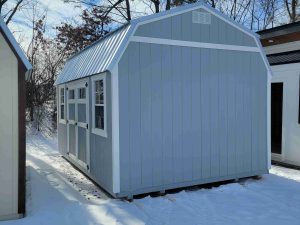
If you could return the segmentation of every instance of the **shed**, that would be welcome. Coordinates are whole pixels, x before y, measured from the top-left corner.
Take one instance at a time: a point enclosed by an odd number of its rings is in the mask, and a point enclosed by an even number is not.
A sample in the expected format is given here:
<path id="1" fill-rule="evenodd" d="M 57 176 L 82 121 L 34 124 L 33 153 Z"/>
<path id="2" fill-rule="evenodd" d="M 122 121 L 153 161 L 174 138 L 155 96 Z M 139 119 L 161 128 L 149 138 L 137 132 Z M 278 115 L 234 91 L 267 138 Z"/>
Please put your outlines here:
<path id="1" fill-rule="evenodd" d="M 268 108 L 270 69 L 259 42 L 259 36 L 240 25 L 203 3 L 196 3 L 134 20 L 106 36 L 69 59 L 56 81 L 58 100 L 58 140 L 60 152 L 69 160 L 114 197 L 131 197 L 139 194 L 252 176 L 268 173 L 269 125 Z"/>
<path id="2" fill-rule="evenodd" d="M 297 22 L 288 24 L 257 32 L 261 35 L 261 41 L 267 55 L 273 74 L 271 82 L 271 142 L 272 160 L 278 163 L 300 166 L 300 153 L 299 149 L 300 143 L 300 22 Z"/>
<path id="3" fill-rule="evenodd" d="M 0 105 L 1 103 L 0 112 L 0 220 L 17 218 L 22 217 L 25 212 L 25 139 L 26 135 L 25 124 L 25 78 L 30 76 L 31 66 L 26 57 L 6 25 L 0 16 Z"/>

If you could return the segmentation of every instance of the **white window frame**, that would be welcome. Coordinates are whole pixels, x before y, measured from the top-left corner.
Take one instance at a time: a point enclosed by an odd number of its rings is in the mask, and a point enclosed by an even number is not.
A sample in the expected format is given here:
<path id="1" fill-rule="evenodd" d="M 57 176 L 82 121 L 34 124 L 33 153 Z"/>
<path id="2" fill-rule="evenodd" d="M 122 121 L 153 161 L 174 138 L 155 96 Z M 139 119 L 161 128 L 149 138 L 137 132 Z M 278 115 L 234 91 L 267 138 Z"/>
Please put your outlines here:
<path id="1" fill-rule="evenodd" d="M 67 114 L 66 109 L 66 87 L 64 86 L 60 86 L 59 89 L 59 123 L 66 124 L 66 118 Z M 64 91 L 64 103 L 62 105 L 61 99 L 61 92 L 62 88 Z M 63 105 L 64 107 L 64 119 L 61 118 L 61 106 Z"/>
<path id="2" fill-rule="evenodd" d="M 107 107 L 106 88 L 106 74 L 99 74 L 101 75 L 97 75 L 91 78 L 92 84 L 92 129 L 91 129 L 93 134 L 94 134 L 107 138 Z M 104 105 L 103 103 L 104 109 L 104 129 L 96 128 L 95 125 L 95 108 L 96 104 L 95 87 L 95 82 L 100 80 L 103 80 L 103 92 L 104 98 L 103 96 L 104 101 Z"/>

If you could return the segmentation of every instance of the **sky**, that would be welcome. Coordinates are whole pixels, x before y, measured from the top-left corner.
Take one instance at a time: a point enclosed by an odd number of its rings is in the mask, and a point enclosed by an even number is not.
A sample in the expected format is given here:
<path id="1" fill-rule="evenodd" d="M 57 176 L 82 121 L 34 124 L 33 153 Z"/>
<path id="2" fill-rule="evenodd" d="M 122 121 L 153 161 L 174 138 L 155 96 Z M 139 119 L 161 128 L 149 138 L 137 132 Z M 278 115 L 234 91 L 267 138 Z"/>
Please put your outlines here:
<path id="1" fill-rule="evenodd" d="M 81 21 L 80 20 L 79 16 L 84 9 L 87 7 L 83 5 L 77 5 L 64 3 L 64 0 L 26 0 L 24 1 L 37 2 L 39 9 L 39 15 L 46 13 L 47 18 L 46 23 L 47 35 L 55 35 L 55 27 L 66 21 L 71 22 Z M 33 15 L 32 14 L 32 10 L 23 9 L 23 10 L 17 12 L 12 21 L 9 25 L 10 30 L 12 31 L 15 37 L 20 44 L 23 49 L 26 49 L 29 44 L 32 34 L 31 23 Z M 142 0 L 135 0 L 134 5 L 131 7 L 136 11 L 143 12 L 139 15 L 150 13 L 149 10 L 147 13 L 148 6 L 147 8 Z M 95 2 L 100 1 L 107 1 L 105 0 L 90 0 Z M 10 2 L 14 2 L 13 0 Z"/>
<path id="2" fill-rule="evenodd" d="M 47 30 L 50 36 L 55 31 L 53 28 L 65 21 L 78 20 L 78 16 L 85 7 L 75 7 L 72 5 L 64 3 L 63 0 L 34 0 L 31 2 L 36 1 L 40 9 L 38 14 L 41 15 L 46 12 L 47 22 Z M 15 37 L 20 43 L 23 48 L 27 48 L 31 35 L 32 31 L 31 26 L 31 21 L 33 17 L 32 10 L 25 10 L 27 9 L 17 12 L 12 21 L 9 25 L 10 30 L 12 31 Z"/>

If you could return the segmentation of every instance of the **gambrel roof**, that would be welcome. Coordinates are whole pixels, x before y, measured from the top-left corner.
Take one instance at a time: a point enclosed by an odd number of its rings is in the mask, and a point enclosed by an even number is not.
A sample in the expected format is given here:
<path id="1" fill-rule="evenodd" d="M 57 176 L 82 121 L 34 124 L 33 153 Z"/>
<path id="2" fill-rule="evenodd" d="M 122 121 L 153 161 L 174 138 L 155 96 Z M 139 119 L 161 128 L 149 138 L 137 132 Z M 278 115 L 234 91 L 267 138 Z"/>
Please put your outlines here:
<path id="1" fill-rule="evenodd" d="M 1 17 L 0 18 L 0 26 L 1 34 L 2 32 L 4 36 L 5 35 L 6 40 L 8 40 L 10 45 L 13 49 L 17 55 L 18 58 L 20 59 L 27 70 L 28 71 L 32 69 L 32 67 L 29 61 L 25 55 L 23 51 L 15 39 L 13 35 L 10 31 L 9 29 Z"/>
<path id="2" fill-rule="evenodd" d="M 167 17 L 177 15 L 197 9 L 204 9 L 218 17 L 226 21 L 246 34 L 259 40 L 259 36 L 259 35 L 239 24 L 216 10 L 205 3 L 201 2 L 199 3 L 191 4 L 179 7 L 166 11 L 147 16 L 142 17 L 133 20 L 89 46 L 68 59 L 63 69 L 55 83 L 57 85 L 78 79 L 107 71 L 112 71 L 117 62 L 121 57 L 134 33 L 139 25 L 166 18 Z M 265 63 L 267 61 L 264 56 Z M 256 43 L 260 45 L 259 41 Z M 262 49 L 259 45 L 258 47 Z"/>

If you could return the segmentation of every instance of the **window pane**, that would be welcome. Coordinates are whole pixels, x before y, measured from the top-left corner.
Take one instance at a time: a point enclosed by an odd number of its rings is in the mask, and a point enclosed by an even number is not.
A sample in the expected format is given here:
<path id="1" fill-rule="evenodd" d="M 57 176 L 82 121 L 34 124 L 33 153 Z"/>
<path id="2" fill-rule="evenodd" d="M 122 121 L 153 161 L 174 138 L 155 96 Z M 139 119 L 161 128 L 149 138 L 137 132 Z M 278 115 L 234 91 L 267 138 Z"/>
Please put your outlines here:
<path id="1" fill-rule="evenodd" d="M 64 89 L 63 87 L 60 91 L 61 102 L 63 105 L 64 101 Z"/>
<path id="2" fill-rule="evenodd" d="M 96 93 L 96 103 L 95 101 L 96 104 L 100 104 L 100 94 L 98 93 Z"/>
<path id="3" fill-rule="evenodd" d="M 99 92 L 100 90 L 100 81 L 98 80 L 99 81 L 95 81 L 95 92 Z"/>
<path id="4" fill-rule="evenodd" d="M 77 108 L 78 116 L 78 122 L 82 122 L 84 123 L 88 122 L 86 120 L 86 104 L 78 104 L 78 110 Z"/>
<path id="5" fill-rule="evenodd" d="M 69 90 L 69 99 L 74 99 L 75 97 L 75 91 L 73 90 Z"/>
<path id="6" fill-rule="evenodd" d="M 100 94 L 100 104 L 104 104 L 104 95 L 103 90 Z"/>
<path id="7" fill-rule="evenodd" d="M 70 103 L 69 106 L 68 112 L 69 118 L 69 120 L 75 120 L 75 104 L 74 103 Z"/>
<path id="8" fill-rule="evenodd" d="M 61 107 L 60 111 L 61 117 L 61 119 L 64 119 L 65 118 L 64 111 L 64 105 L 59 106 Z"/>
<path id="9" fill-rule="evenodd" d="M 95 106 L 95 128 L 98 128 L 104 130 L 104 106 Z"/>
<path id="10" fill-rule="evenodd" d="M 85 99 L 86 97 L 86 88 L 80 88 L 79 91 L 79 98 L 81 99 Z"/>

